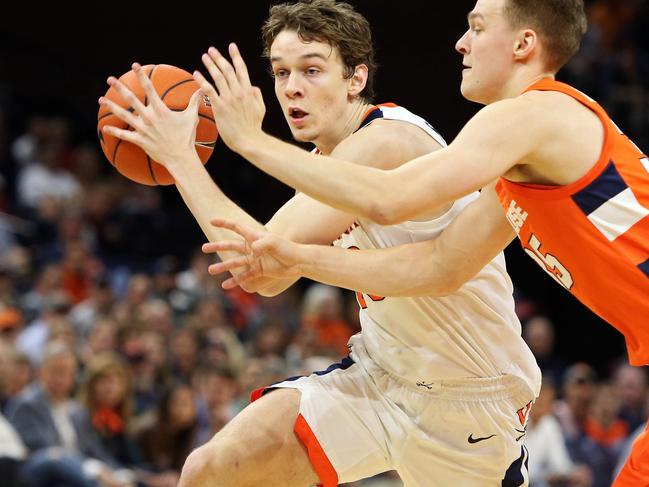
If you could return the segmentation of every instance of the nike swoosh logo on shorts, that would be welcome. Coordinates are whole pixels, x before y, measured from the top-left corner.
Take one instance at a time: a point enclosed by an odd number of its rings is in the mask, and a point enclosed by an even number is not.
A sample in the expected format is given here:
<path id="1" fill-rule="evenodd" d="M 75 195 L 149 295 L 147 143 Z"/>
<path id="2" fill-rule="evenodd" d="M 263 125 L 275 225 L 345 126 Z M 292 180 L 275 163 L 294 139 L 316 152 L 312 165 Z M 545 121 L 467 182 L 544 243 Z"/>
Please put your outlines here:
<path id="1" fill-rule="evenodd" d="M 475 438 L 474 439 L 473 434 L 470 434 L 468 438 L 468 442 L 472 444 L 474 444 L 482 441 L 487 440 L 497 435 L 494 434 L 490 435 L 490 436 L 479 438 Z"/>

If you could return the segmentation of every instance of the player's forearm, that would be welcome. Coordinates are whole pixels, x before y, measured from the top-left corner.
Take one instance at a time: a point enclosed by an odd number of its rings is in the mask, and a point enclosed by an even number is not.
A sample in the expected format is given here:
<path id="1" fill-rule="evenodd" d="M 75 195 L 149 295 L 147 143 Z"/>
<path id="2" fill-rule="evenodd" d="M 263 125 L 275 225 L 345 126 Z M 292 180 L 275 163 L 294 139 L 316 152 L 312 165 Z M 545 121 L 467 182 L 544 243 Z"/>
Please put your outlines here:
<path id="1" fill-rule="evenodd" d="M 388 172 L 373 168 L 310 153 L 266 134 L 262 134 L 254 140 L 248 141 L 245 146 L 237 148 L 238 152 L 258 168 L 288 185 L 330 206 L 354 215 L 374 219 L 381 214 L 382 208 L 392 206 L 391 198 L 395 195 L 394 186 Z"/>
<path id="2" fill-rule="evenodd" d="M 193 215 L 209 241 L 236 239 L 241 238 L 236 234 L 228 230 L 211 225 L 210 221 L 217 216 L 234 220 L 256 228 L 264 228 L 261 224 L 232 202 L 213 181 L 196 155 L 192 155 L 168 168 L 174 178 L 175 184 L 185 203 Z M 247 283 L 245 290 L 249 292 L 257 292 L 263 295 L 276 295 L 292 285 L 294 280 L 281 280 L 265 277 L 261 277 Z M 238 252 L 230 251 L 219 251 L 218 255 L 223 260 L 239 256 Z M 233 274 L 239 274 L 243 269 L 233 270 Z"/>
<path id="3" fill-rule="evenodd" d="M 442 296 L 454 291 L 458 284 L 453 273 L 442 262 L 436 262 L 435 241 L 428 241 L 384 249 L 362 250 L 352 250 L 330 247 L 311 245 L 302 245 L 299 259 L 302 263 L 300 267 L 300 274 L 305 277 L 328 284 L 370 294 L 395 297 L 432 296 Z"/>
<path id="4" fill-rule="evenodd" d="M 175 180 L 175 184 L 185 203 L 193 215 L 208 239 L 212 241 L 236 238 L 238 236 L 229 230 L 215 227 L 210 224 L 211 219 L 217 216 L 238 221 L 250 226 L 262 229 L 262 225 L 227 198 L 210 177 L 195 153 L 191 154 L 181 161 L 168 168 Z M 235 256 L 233 252 L 225 252 L 224 255 Z"/>

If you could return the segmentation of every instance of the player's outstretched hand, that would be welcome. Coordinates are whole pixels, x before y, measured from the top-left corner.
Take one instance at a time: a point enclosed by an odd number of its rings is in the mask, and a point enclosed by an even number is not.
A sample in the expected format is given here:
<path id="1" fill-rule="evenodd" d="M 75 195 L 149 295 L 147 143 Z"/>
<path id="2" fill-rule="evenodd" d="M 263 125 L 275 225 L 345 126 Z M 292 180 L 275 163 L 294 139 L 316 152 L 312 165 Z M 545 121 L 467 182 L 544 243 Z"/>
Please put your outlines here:
<path id="1" fill-rule="evenodd" d="M 259 230 L 230 220 L 217 218 L 210 221 L 213 226 L 229 229 L 241 236 L 244 240 L 226 240 L 207 243 L 202 246 L 203 253 L 214 253 L 218 251 L 235 251 L 244 255 L 210 265 L 208 269 L 210 274 L 215 275 L 235 269 L 248 266 L 248 270 L 227 279 L 222 284 L 223 289 L 229 289 L 239 286 L 245 287 L 246 283 L 260 277 L 282 278 L 296 278 L 301 276 L 301 268 L 300 251 L 301 245 L 275 235 L 263 230 Z"/>
<path id="2" fill-rule="evenodd" d="M 195 135 L 198 122 L 198 108 L 201 97 L 201 91 L 197 90 L 190 99 L 187 107 L 184 111 L 176 112 L 168 108 L 157 93 L 151 81 L 138 63 L 133 63 L 132 68 L 135 72 L 139 83 L 145 92 L 147 99 L 147 105 L 141 102 L 130 89 L 113 76 L 109 77 L 107 83 L 116 89 L 132 108 L 133 112 L 121 107 L 114 102 L 104 97 L 99 98 L 99 103 L 108 107 L 112 113 L 130 126 L 134 130 L 127 130 L 107 125 L 102 129 L 107 133 L 125 141 L 131 142 L 139 146 L 155 161 L 167 167 L 179 161 L 183 156 L 195 152 Z"/>
<path id="3" fill-rule="evenodd" d="M 258 88 L 251 85 L 246 65 L 236 45 L 233 43 L 229 45 L 229 52 L 232 60 L 231 64 L 215 47 L 210 47 L 207 53 L 203 54 L 202 61 L 212 77 L 215 85 L 210 84 L 198 70 L 193 74 L 201 89 L 209 98 L 220 136 L 230 149 L 239 152 L 242 147 L 254 137 L 262 134 L 262 123 L 265 113 L 265 106 L 261 92 Z"/>

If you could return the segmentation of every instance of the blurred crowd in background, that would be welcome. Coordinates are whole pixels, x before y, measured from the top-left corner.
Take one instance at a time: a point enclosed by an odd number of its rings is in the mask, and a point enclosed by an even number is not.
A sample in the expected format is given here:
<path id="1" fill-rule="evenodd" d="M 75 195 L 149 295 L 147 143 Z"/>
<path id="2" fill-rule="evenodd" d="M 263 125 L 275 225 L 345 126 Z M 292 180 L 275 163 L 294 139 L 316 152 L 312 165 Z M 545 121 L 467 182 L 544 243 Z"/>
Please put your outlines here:
<path id="1" fill-rule="evenodd" d="M 309 282 L 271 298 L 220 289 L 220 279 L 206 273 L 212 257 L 201 254 L 197 226 L 180 200 L 166 201 L 160 189 L 133 184 L 114 172 L 95 141 L 79 140 L 74 120 L 52 114 L 24 113 L 25 127 L 8 129 L 9 115 L 0 108 L 0 477 L 4 486 L 175 486 L 186 455 L 217 432 L 246 405 L 251 391 L 280 379 L 323 369 L 346 354 L 347 337 L 360 330 L 354 294 Z M 628 367 L 624 355 L 603 374 L 598 364 L 570 363 L 555 353 L 554 323 L 521 305 L 524 337 L 536 355 L 544 374 L 542 393 L 533 408 L 527 435 L 532 486 L 607 487 L 634 437 L 645 425 L 648 411 L 648 381 L 645 369 Z M 649 26 L 647 1 L 601 0 L 589 3 L 590 28 L 580 52 L 559 76 L 599 100 L 622 129 L 642 148 L 649 150 Z M 359 485 L 402 485 L 389 475 Z"/>

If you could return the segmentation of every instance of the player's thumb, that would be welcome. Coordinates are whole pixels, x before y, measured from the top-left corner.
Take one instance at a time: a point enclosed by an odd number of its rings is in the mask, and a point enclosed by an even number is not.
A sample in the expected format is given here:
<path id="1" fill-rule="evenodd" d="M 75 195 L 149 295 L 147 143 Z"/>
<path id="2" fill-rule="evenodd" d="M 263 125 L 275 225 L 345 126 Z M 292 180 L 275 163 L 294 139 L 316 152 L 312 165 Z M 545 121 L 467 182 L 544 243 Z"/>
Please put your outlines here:
<path id="1" fill-rule="evenodd" d="M 199 104 L 202 99 L 203 95 L 201 89 L 197 89 L 193 94 L 190 99 L 186 110 L 192 113 L 197 113 L 198 111 Z"/>

